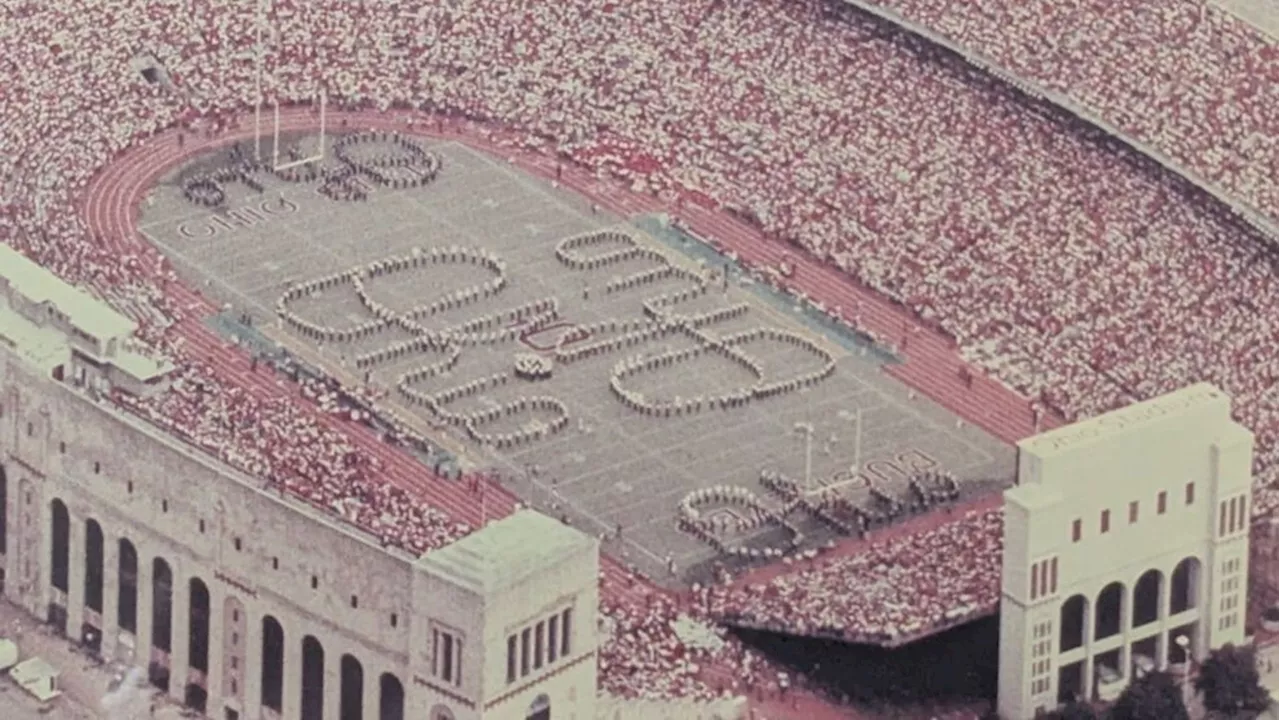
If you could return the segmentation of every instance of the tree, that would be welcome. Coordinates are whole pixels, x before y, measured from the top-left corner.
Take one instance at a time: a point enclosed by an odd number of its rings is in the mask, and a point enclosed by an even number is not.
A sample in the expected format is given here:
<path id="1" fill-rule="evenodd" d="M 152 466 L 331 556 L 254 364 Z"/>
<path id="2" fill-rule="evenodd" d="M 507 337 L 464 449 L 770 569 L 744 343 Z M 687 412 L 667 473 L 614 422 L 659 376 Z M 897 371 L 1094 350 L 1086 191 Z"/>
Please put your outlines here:
<path id="1" fill-rule="evenodd" d="M 1083 702 L 1076 701 L 1068 704 L 1051 712 L 1047 716 L 1047 720 L 1099 720 L 1099 713 L 1090 705 Z"/>
<path id="2" fill-rule="evenodd" d="M 1181 690 L 1172 676 L 1166 672 L 1152 672 L 1138 679 L 1133 680 L 1117 700 L 1110 715 L 1110 720 L 1189 720 L 1189 714 L 1183 702 Z"/>
<path id="3" fill-rule="evenodd" d="M 1206 709 L 1224 713 L 1235 713 L 1243 711 L 1257 714 L 1269 706 L 1269 695 L 1261 685 L 1256 663 L 1256 651 L 1251 647 L 1236 647 L 1229 644 L 1211 653 L 1201 666 L 1199 675 L 1195 682 L 1196 689 L 1203 694 Z"/>

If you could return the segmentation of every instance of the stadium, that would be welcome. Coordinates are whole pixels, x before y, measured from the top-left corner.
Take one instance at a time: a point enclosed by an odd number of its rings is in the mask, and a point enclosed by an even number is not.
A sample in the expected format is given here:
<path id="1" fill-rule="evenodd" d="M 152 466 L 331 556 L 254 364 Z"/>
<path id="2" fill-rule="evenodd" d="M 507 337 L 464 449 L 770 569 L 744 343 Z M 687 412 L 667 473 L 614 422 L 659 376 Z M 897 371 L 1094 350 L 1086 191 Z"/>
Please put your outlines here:
<path id="1" fill-rule="evenodd" d="M 994 667 L 974 681 L 933 678 L 904 690 L 913 663 L 959 664 L 953 647 L 990 648 L 1001 603 L 1002 491 L 1016 486 L 1019 440 L 1207 382 L 1230 397 L 1232 419 L 1252 434 L 1250 514 L 1260 538 L 1277 515 L 1277 56 L 1275 39 L 1220 7 L 1193 0 L 1060 5 L 1033 16 L 998 0 L 973 10 L 936 2 L 613 3 L 593 0 L 498 7 L 477 2 L 124 2 L 10 5 L 2 31 L 10 79 L 0 102 L 7 153 L 0 158 L 0 224 L 10 288 L 30 261 L 124 317 L 149 379 L 130 384 L 53 375 L 138 437 L 153 435 L 309 517 L 267 555 L 322 553 L 308 526 L 362 537 L 362 554 L 329 558 L 352 589 L 381 581 L 358 560 L 373 548 L 440 565 L 530 507 L 599 542 L 600 643 L 593 658 L 601 702 L 665 703 L 666 717 L 727 716 L 718 699 L 757 717 L 857 717 L 889 699 L 906 715 L 936 700 L 961 719 L 994 697 Z M 152 679 L 185 704 L 225 717 L 551 717 L 550 704 L 474 705 L 454 688 L 416 711 L 417 674 L 369 669 L 297 646 L 288 622 L 280 662 L 303 670 L 245 689 L 192 652 L 135 630 L 135 661 L 149 645 Z M 77 595 L 79 528 L 45 495 L 39 523 L 19 508 L 28 482 L 81 473 L 56 457 L 123 454 L 100 434 L 80 449 L 35 381 L 16 370 L 5 378 L 6 436 L 0 516 L 16 537 L 4 562 L 5 595 L 58 626 L 103 630 L 109 612 Z M 178 538 L 161 514 L 233 522 L 219 491 L 172 487 L 147 531 Z M 850 690 L 812 666 L 840 651 L 890 669 Z M 1275 595 L 1272 552 L 1249 562 L 1248 631 Z M 227 570 L 225 595 L 269 594 L 252 570 Z M 88 482 L 72 518 L 116 503 Z M 102 530 L 88 531 L 90 567 L 102 575 Z M 148 453 L 105 462 L 122 481 Z M 208 592 L 201 612 L 173 609 L 164 625 L 210 616 Z M 360 622 L 319 604 L 305 611 L 339 624 Z M 54 366 L 46 343 L 23 361 Z M 233 561 L 196 562 L 212 576 Z M 27 546 L 43 568 L 22 567 Z"/>

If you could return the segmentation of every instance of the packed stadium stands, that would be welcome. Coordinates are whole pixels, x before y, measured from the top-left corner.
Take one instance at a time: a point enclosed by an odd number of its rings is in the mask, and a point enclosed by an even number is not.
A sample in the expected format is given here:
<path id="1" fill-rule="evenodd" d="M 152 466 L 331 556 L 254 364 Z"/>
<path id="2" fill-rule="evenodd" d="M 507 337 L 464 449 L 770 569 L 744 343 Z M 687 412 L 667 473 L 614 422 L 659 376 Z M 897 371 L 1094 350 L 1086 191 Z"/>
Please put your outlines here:
<path id="1" fill-rule="evenodd" d="M 783 572 L 763 582 L 698 589 L 694 604 L 733 624 L 871 644 L 892 644 L 989 611 L 999 602 L 1001 519 L 999 509 L 976 510 L 930 529 L 873 543 L 862 553 L 808 559 L 803 572 Z"/>
<path id="2" fill-rule="evenodd" d="M 876 0 L 864 4 L 890 11 L 907 22 L 934 31 L 960 47 L 976 52 L 1018 77 L 1065 96 L 1134 139 L 1172 158 L 1178 165 L 1215 184 L 1274 221 L 1277 211 L 1276 56 L 1277 46 L 1259 30 L 1202 0 L 1179 0 L 1157 4 L 1141 0 L 1110 2 L 1068 1 L 1033 7 L 1009 0 L 989 0 L 960 4 L 936 0 Z"/>
<path id="3" fill-rule="evenodd" d="M 1274 251 L 1212 201 L 1122 148 L 884 25 L 829 2 L 766 0 L 754 3 L 581 0 L 512 6 L 467 0 L 439 3 L 274 2 L 269 93 L 283 101 L 308 101 L 323 84 L 336 104 L 375 110 L 410 107 L 482 120 L 518 133 L 520 147 L 562 156 L 642 192 L 714 203 L 755 219 L 771 238 L 797 245 L 909 308 L 956 339 L 965 358 L 1018 391 L 1069 418 L 1083 417 L 1206 379 L 1234 397 L 1237 417 L 1257 433 L 1257 512 L 1276 510 L 1277 275 Z M 190 320 L 203 306 L 154 249 L 87 224 L 79 205 L 97 170 L 158 131 L 183 123 L 193 137 L 227 122 L 253 102 L 253 4 L 232 0 L 89 0 L 79 3 L 8 3 L 0 11 L 6 85 L 0 96 L 0 241 L 18 247 L 69 281 L 84 284 L 144 324 L 144 338 L 183 366 L 173 391 L 153 401 L 116 397 L 125 407 L 275 486 L 329 509 L 415 554 L 438 548 L 471 530 L 466 516 L 425 500 L 433 490 L 409 491 L 383 478 L 408 471 L 375 447 L 379 439 L 330 413 L 269 373 L 245 373 L 237 352 L 189 340 Z M 1116 123 L 1275 214 L 1275 53 L 1217 11 L 1136 0 L 1096 7 L 1061 2 L 1063 16 L 1028 11 L 1008 0 L 959 5 L 926 0 L 894 0 L 895 7 L 1106 113 Z M 834 626 L 850 637 L 907 635 L 970 603 L 987 602 L 998 587 L 999 514 L 984 511 L 915 536 L 878 545 L 865 557 L 826 561 L 753 590 L 711 589 L 689 612 L 739 613 L 755 602 L 761 623 L 786 610 L 814 630 Z M 605 612 L 624 629 L 602 653 L 603 684 L 618 695 L 707 697 L 716 693 L 699 664 L 729 663 L 748 687 L 763 663 L 731 642 L 717 650 L 690 650 L 670 630 L 680 604 L 658 593 L 618 592 L 605 601 Z M 141 49 L 156 55 L 176 83 L 172 90 L 143 79 L 129 64 Z M 833 598 L 865 579 L 879 589 L 838 605 Z M 1162 32 L 1134 21 L 1162 12 Z"/>

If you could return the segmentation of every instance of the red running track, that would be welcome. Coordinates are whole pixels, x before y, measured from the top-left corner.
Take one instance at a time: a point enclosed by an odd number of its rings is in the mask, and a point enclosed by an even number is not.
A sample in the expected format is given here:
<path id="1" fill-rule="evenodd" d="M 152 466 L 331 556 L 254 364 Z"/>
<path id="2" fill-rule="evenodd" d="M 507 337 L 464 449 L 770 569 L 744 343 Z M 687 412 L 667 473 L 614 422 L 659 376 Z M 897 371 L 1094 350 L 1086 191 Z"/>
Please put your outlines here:
<path id="1" fill-rule="evenodd" d="M 865 329 L 897 346 L 906 361 L 885 371 L 974 425 L 1011 444 L 1036 433 L 1030 402 L 962 361 L 954 342 L 937 330 L 921 324 L 914 314 L 840 271 L 784 243 L 768 238 L 757 228 L 724 212 L 706 208 L 697 201 L 674 203 L 626 191 L 615 183 L 602 182 L 583 168 L 564 168 L 560 182 L 622 217 L 661 211 L 678 218 L 700 236 L 732 251 L 752 267 L 780 267 L 784 258 L 794 269 L 788 286 L 829 308 L 842 307 L 846 318 L 857 313 Z M 521 154 L 468 137 L 467 144 L 513 159 L 517 166 L 548 179 L 555 177 L 555 162 L 541 155 Z M 1041 419 L 1041 431 L 1062 424 L 1061 418 L 1050 416 Z M 902 343 L 904 334 L 909 334 L 909 341 Z M 972 382 L 962 379 L 966 373 Z"/>
<path id="2" fill-rule="evenodd" d="M 624 216 L 661 211 L 677 217 L 699 234 L 736 253 L 747 265 L 778 267 L 785 255 L 794 268 L 791 285 L 830 308 L 841 306 L 849 316 L 856 308 L 865 328 L 882 338 L 900 338 L 911 328 L 905 363 L 888 371 L 965 419 L 1010 443 L 1033 433 L 1029 403 L 971 368 L 972 388 L 961 379 L 962 363 L 950 338 L 920 325 L 911 313 L 834 269 L 782 243 L 768 239 L 747 223 L 692 202 L 674 204 L 626 190 L 576 167 L 565 167 L 559 181 L 608 211 Z M 318 421 L 349 436 L 355 444 L 381 460 L 388 480 L 474 527 L 480 523 L 480 504 L 464 483 L 443 480 L 403 451 L 381 443 L 368 428 L 321 412 L 291 385 L 266 372 L 252 372 L 248 356 L 215 335 L 200 320 L 218 309 L 190 289 L 174 283 L 166 289 L 188 314 L 175 328 L 195 358 L 202 358 L 218 376 L 255 394 L 260 400 L 295 397 Z M 137 231 L 138 207 L 147 191 L 164 174 L 191 157 L 252 136 L 251 130 L 235 128 L 211 140 L 187 132 L 185 147 L 178 147 L 176 129 L 142 141 L 104 168 L 88 185 L 82 207 L 90 232 L 120 254 L 140 252 L 150 247 Z M 416 115 L 412 132 L 432 137 L 457 141 L 509 160 L 530 173 L 554 179 L 556 162 L 545 156 L 512 150 L 501 145 L 509 136 L 476 123 L 441 123 L 432 116 Z M 655 589 L 648 582 L 635 580 L 619 563 L 605 556 L 602 563 L 604 596 L 614 600 L 637 599 Z M 330 114 L 353 128 L 406 130 L 407 113 L 360 112 Z M 497 485 L 490 485 L 485 492 L 489 516 L 509 514 L 516 499 Z M 319 120 L 305 108 L 282 110 L 281 123 L 286 130 L 315 129 Z"/>
<path id="3" fill-rule="evenodd" d="M 466 483 L 444 480 L 406 453 L 382 442 L 367 427 L 319 411 L 290 383 L 284 382 L 268 371 L 251 371 L 249 357 L 211 332 L 200 320 L 218 310 L 214 305 L 182 285 L 170 283 L 166 290 L 185 309 L 187 317 L 174 328 L 193 358 L 203 360 L 215 375 L 247 390 L 263 401 L 288 396 L 321 423 L 349 437 L 352 443 L 381 460 L 385 479 L 454 517 L 477 527 L 482 519 L 479 498 L 466 489 Z M 161 176 L 190 157 L 250 136 L 250 132 L 233 132 L 208 141 L 189 135 L 184 147 L 177 147 L 177 131 L 169 131 L 138 145 L 114 161 L 89 183 L 82 207 L 90 233 L 100 238 L 119 254 L 137 253 L 147 246 L 137 230 L 138 207 L 146 193 Z M 638 581 L 617 562 L 608 557 L 602 558 L 602 591 L 614 601 L 639 599 L 655 589 L 645 581 Z M 499 486 L 489 483 L 485 490 L 485 511 L 489 517 L 502 517 L 512 512 L 516 498 Z M 282 126 L 288 129 L 305 129 L 316 123 L 306 112 L 282 112 Z M 393 128 L 392 120 L 384 116 L 361 117 L 363 126 Z"/>

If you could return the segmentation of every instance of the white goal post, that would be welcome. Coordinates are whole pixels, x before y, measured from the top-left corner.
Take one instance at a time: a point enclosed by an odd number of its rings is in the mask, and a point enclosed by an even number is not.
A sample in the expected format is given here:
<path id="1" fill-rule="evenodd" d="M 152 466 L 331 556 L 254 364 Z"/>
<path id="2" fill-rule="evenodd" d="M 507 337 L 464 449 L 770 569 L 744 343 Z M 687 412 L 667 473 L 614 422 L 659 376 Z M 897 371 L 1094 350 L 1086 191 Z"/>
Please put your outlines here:
<path id="1" fill-rule="evenodd" d="M 274 121 L 272 166 L 275 173 L 298 166 L 321 161 L 325 158 L 326 106 L 327 102 L 327 95 L 322 89 L 319 96 L 320 124 L 318 146 L 316 154 L 283 164 L 279 160 L 280 148 L 279 135 L 280 129 L 279 106 L 278 101 L 273 101 Z"/>
<path id="2" fill-rule="evenodd" d="M 263 70 L 265 50 L 263 44 L 263 34 L 266 21 L 268 0 L 258 0 L 258 16 L 256 24 L 254 122 L 254 160 L 262 162 L 261 135 L 261 107 L 264 100 L 263 85 Z M 272 100 L 274 120 L 272 155 L 272 170 L 278 172 L 302 165 L 322 161 L 325 156 L 325 142 L 327 94 L 323 88 L 319 92 L 318 99 L 320 118 L 319 141 L 317 151 L 314 155 L 284 164 L 280 164 L 280 123 L 278 99 Z"/>
<path id="3" fill-rule="evenodd" d="M 852 415 L 852 423 L 854 427 L 854 446 L 853 451 L 854 459 L 850 469 L 852 477 L 846 480 L 817 487 L 813 487 L 811 481 L 806 481 L 804 497 L 810 498 L 822 495 L 860 482 L 861 462 L 862 427 L 862 408 L 857 408 Z"/>

